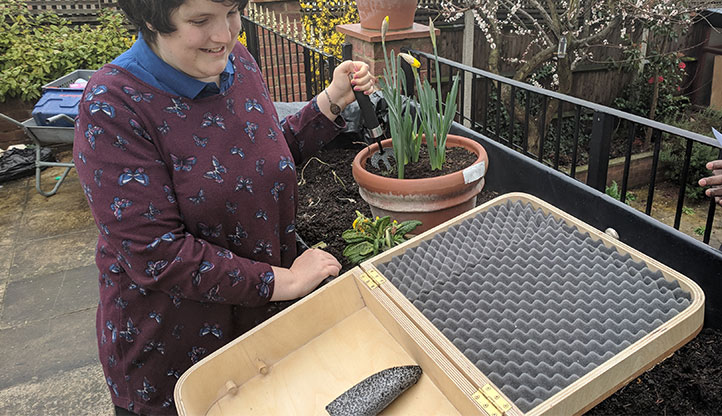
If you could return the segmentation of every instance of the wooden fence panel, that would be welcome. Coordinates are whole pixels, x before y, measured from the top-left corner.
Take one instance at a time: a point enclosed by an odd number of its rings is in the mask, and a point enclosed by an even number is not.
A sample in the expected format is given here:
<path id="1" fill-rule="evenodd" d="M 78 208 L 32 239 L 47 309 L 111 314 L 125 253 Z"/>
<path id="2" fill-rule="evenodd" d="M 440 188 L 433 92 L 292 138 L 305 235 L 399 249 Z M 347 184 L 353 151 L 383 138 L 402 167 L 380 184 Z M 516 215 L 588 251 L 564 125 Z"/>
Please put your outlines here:
<path id="1" fill-rule="evenodd" d="M 29 0 L 27 3 L 29 10 L 34 13 L 50 12 L 67 19 L 76 24 L 85 23 L 96 23 L 98 13 L 103 9 L 110 8 L 117 9 L 117 0 Z"/>

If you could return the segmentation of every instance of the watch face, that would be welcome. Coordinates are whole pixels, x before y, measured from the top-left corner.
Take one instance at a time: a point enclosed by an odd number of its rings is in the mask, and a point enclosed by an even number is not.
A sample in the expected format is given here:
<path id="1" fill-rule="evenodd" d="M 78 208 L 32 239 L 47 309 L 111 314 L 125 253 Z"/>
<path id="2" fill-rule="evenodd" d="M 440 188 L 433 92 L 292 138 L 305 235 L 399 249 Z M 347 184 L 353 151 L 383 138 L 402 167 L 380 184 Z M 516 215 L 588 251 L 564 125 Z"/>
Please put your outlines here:
<path id="1" fill-rule="evenodd" d="M 341 109 L 338 105 L 334 103 L 330 103 L 330 111 L 331 111 L 333 115 L 338 115 L 341 113 Z"/>

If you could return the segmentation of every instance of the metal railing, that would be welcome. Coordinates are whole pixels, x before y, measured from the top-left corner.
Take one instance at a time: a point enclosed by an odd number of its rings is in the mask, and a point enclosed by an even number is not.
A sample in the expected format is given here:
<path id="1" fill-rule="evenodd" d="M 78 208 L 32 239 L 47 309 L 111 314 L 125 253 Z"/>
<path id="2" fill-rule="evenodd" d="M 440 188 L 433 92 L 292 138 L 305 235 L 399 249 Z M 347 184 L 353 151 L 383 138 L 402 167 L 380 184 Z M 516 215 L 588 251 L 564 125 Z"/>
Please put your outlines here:
<path id="1" fill-rule="evenodd" d="M 720 149 L 719 143 L 709 137 L 574 97 L 540 88 L 443 58 L 439 58 L 442 80 L 449 80 L 454 73 L 461 76 L 458 101 L 457 121 L 484 135 L 573 178 L 578 179 L 582 165 L 586 165 L 586 184 L 602 192 L 606 191 L 611 149 L 623 149 L 622 154 L 611 155 L 622 157 L 624 167 L 617 199 L 626 203 L 630 186 L 629 181 L 635 143 L 641 137 L 650 138 L 652 161 L 647 176 L 645 214 L 654 217 L 655 189 L 660 180 L 658 176 L 663 145 L 678 142 L 679 153 L 684 152 L 681 172 L 677 185 L 676 204 L 672 226 L 679 231 L 685 209 L 685 192 L 696 184 L 688 184 L 689 175 L 694 145 Z M 326 85 L 339 61 L 336 57 L 291 36 L 280 33 L 271 25 L 244 17 L 243 24 L 247 37 L 248 48 L 264 72 L 274 101 L 307 101 L 319 93 Z M 703 235 L 704 243 L 710 242 L 715 212 L 715 200 L 710 200 Z M 426 67 L 431 69 L 434 55 L 414 50 L 410 52 L 426 62 Z M 344 49 L 344 56 L 351 56 L 348 44 Z M 429 81 L 434 76 L 433 71 L 426 71 Z M 464 86 L 468 83 L 472 85 L 468 91 Z M 718 157 L 722 159 L 722 150 L 718 150 Z M 406 85 L 414 85 L 410 79 Z"/>
<path id="2" fill-rule="evenodd" d="M 685 208 L 685 192 L 697 184 L 689 184 L 690 172 L 693 146 L 702 146 L 719 149 L 720 145 L 712 138 L 581 99 L 547 90 L 443 58 L 439 59 L 442 80 L 449 80 L 454 75 L 460 75 L 457 121 L 488 137 L 576 179 L 581 162 L 588 162 L 586 184 L 602 192 L 606 192 L 611 146 L 624 149 L 624 167 L 618 199 L 624 202 L 627 198 L 633 147 L 640 138 L 651 137 L 652 164 L 648 178 L 645 214 L 653 216 L 652 212 L 663 144 L 670 146 L 676 142 L 678 152 L 684 152 L 683 164 L 677 185 L 676 205 L 672 227 L 679 230 Z M 711 197 L 703 234 L 703 242 L 710 243 L 716 204 Z M 426 62 L 426 68 L 431 68 L 435 58 L 433 54 L 413 50 L 409 52 Z M 426 74 L 430 82 L 434 75 L 430 69 Z M 471 83 L 471 89 L 464 88 L 466 83 Z M 722 159 L 722 148 L 717 156 Z M 406 85 L 414 85 L 409 79 Z M 530 143 L 530 138 L 535 138 L 534 143 Z"/>
<path id="3" fill-rule="evenodd" d="M 282 102 L 308 101 L 323 90 L 330 80 L 334 70 L 340 61 L 338 58 L 302 41 L 294 38 L 290 35 L 281 33 L 269 25 L 256 21 L 246 16 L 242 16 L 242 22 L 246 37 L 248 49 L 260 67 L 267 81 L 272 100 Z"/>

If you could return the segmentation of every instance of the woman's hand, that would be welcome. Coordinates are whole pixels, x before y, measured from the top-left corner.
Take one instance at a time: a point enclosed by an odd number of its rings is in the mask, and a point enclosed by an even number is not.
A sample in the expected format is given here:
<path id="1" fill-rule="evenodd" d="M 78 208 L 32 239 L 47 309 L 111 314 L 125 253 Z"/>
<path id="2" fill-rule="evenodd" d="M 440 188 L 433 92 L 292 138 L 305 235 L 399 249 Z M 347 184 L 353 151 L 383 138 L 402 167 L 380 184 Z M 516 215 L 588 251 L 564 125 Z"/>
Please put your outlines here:
<path id="1" fill-rule="evenodd" d="M 709 197 L 715 197 L 715 201 L 722 206 L 722 186 L 722 160 L 715 160 L 707 163 L 706 168 L 713 172 L 713 176 L 706 177 L 699 180 L 699 186 L 712 186 L 712 188 L 706 189 L 705 194 Z"/>
<path id="2" fill-rule="evenodd" d="M 319 249 L 308 249 L 297 257 L 289 269 L 277 267 L 272 267 L 275 277 L 274 291 L 270 301 L 290 300 L 304 296 L 309 293 L 320 284 L 322 280 L 329 276 L 338 276 L 342 265 L 329 253 Z"/>
<path id="3" fill-rule="evenodd" d="M 341 110 L 354 101 L 355 101 L 354 90 L 362 92 L 367 95 L 371 94 L 374 90 L 376 82 L 376 78 L 369 72 L 369 66 L 365 62 L 357 61 L 344 61 L 334 70 L 332 82 L 325 91 L 318 95 L 318 103 L 321 110 L 331 121 L 337 117 L 331 110 L 331 105 L 329 100 L 340 107 Z"/>

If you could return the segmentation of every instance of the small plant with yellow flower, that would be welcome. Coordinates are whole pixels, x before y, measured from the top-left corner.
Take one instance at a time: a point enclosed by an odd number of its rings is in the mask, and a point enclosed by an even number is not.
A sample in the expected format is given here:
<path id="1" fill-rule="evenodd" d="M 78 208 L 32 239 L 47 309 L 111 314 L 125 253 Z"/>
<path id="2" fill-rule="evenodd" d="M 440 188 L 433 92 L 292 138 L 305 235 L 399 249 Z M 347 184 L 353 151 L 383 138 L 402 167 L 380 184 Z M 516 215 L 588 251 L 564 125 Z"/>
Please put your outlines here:
<path id="1" fill-rule="evenodd" d="M 343 255 L 348 258 L 351 263 L 357 264 L 381 252 L 389 249 L 407 240 L 406 235 L 411 232 L 418 226 L 422 224 L 419 220 L 409 220 L 399 223 L 388 216 L 378 217 L 372 220 L 360 212 L 356 210 L 356 218 L 352 224 L 352 228 L 347 230 L 342 233 L 342 238 L 348 243 L 343 252 Z"/>

